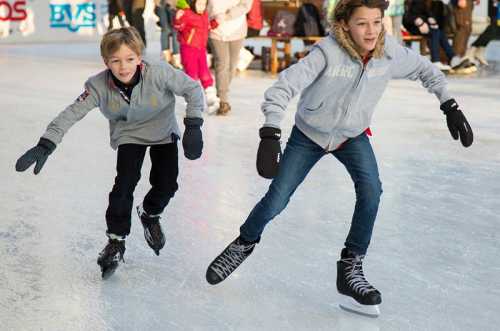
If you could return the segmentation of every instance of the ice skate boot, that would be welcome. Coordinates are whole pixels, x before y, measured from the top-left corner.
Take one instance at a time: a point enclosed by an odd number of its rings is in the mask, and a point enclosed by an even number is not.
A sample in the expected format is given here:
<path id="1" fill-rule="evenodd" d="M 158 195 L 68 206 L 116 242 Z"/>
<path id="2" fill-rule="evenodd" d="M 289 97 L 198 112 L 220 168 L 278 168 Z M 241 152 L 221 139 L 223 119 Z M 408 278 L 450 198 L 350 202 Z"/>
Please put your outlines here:
<path id="1" fill-rule="evenodd" d="M 489 64 L 487 60 L 485 55 L 486 53 L 486 48 L 484 47 L 478 47 L 475 53 L 475 59 L 478 60 L 481 65 L 488 66 Z"/>
<path id="2" fill-rule="evenodd" d="M 225 248 L 225 249 L 209 266 L 206 273 L 207 282 L 213 285 L 217 284 L 224 280 L 252 253 L 257 242 L 248 242 L 239 237 L 238 237 Z"/>
<path id="3" fill-rule="evenodd" d="M 100 253 L 97 260 L 97 264 L 101 267 L 102 279 L 108 279 L 115 271 L 118 267 L 120 262 L 124 262 L 123 256 L 125 251 L 125 239 L 111 239 L 112 235 L 108 235 L 110 238 L 106 246 Z"/>
<path id="4" fill-rule="evenodd" d="M 217 98 L 216 89 L 212 86 L 210 86 L 205 89 L 205 93 L 207 102 L 207 113 L 210 115 L 216 113 L 219 108 L 220 104 L 220 101 L 218 97 Z"/>
<path id="5" fill-rule="evenodd" d="M 341 294 L 341 301 L 339 305 L 342 309 L 352 312 L 371 317 L 378 317 L 380 313 L 378 305 L 381 303 L 381 293 L 367 282 L 363 273 L 362 262 L 364 255 L 358 255 L 344 248 L 341 253 L 341 258 L 337 263 L 337 279 L 336 283 L 338 292 Z"/>
<path id="6" fill-rule="evenodd" d="M 145 212 L 141 203 L 137 208 L 137 212 L 143 226 L 144 230 L 144 235 L 146 240 L 148 244 L 154 251 L 157 256 L 159 256 L 159 252 L 164 246 L 166 241 L 160 224 L 160 215 L 150 215 Z"/>

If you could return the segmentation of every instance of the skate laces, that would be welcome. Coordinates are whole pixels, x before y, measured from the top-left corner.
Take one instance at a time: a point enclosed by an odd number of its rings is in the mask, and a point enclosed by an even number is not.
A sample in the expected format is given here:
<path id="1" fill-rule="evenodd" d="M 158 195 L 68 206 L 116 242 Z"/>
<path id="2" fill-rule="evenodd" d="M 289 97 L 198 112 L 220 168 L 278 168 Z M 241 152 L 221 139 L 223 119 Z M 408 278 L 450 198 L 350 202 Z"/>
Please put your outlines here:
<path id="1" fill-rule="evenodd" d="M 347 284 L 356 292 L 362 295 L 372 292 L 376 290 L 365 278 L 362 267 L 362 260 L 364 257 L 364 255 L 358 255 L 352 258 L 345 258 L 340 260 L 347 264 L 346 270 L 347 274 L 346 276 L 347 280 Z"/>
<path id="2" fill-rule="evenodd" d="M 161 215 L 162 214 L 158 214 L 152 215 L 147 213 L 144 209 L 142 204 L 137 207 L 137 208 L 140 219 L 145 222 L 150 223 L 155 223 L 160 221 Z"/>
<path id="3" fill-rule="evenodd" d="M 236 242 L 232 242 L 229 246 L 218 258 L 213 264 L 211 268 L 220 278 L 224 279 L 230 274 L 246 259 L 253 249 L 256 243 L 248 244 L 240 244 Z"/>

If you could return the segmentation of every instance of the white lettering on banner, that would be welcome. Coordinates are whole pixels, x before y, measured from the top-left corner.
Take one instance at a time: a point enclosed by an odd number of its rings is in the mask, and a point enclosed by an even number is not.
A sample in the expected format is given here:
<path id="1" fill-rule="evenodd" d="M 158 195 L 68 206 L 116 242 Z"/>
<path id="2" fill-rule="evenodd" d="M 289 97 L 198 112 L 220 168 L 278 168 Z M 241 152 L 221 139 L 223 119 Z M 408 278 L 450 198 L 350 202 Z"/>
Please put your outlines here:
<path id="1" fill-rule="evenodd" d="M 334 66 L 329 68 L 329 69 L 326 73 L 327 76 L 334 77 L 354 78 L 354 74 L 356 69 L 356 67 L 351 65 L 336 65 Z"/>
<path id="2" fill-rule="evenodd" d="M 96 4 L 92 2 L 84 2 L 76 5 L 76 11 L 72 11 L 72 6 L 70 3 L 56 4 L 50 4 L 51 13 L 50 22 L 50 27 L 55 28 L 66 28 L 72 32 L 77 32 L 80 28 L 85 27 L 96 28 Z"/>

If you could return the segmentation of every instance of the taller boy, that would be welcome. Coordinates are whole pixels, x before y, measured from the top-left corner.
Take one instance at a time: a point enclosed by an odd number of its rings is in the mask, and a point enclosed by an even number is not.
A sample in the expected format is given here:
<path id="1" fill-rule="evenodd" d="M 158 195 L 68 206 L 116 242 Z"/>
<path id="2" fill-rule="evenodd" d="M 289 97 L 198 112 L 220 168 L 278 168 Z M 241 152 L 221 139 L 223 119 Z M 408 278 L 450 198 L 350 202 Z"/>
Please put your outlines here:
<path id="1" fill-rule="evenodd" d="M 375 107 L 391 78 L 420 79 L 425 87 L 439 98 L 450 131 L 454 139 L 460 138 L 463 145 L 467 147 L 473 143 L 472 131 L 459 107 L 447 91 L 444 75 L 425 58 L 398 44 L 394 38 L 385 35 L 382 25 L 383 14 L 389 2 L 382 0 L 339 0 L 333 14 L 332 33 L 317 44 L 306 57 L 280 74 L 278 81 L 266 91 L 262 109 L 266 118 L 264 126 L 259 130 L 261 141 L 258 152 L 257 163 L 259 174 L 267 178 L 275 177 L 263 199 L 256 205 L 240 229 L 240 235 L 209 266 L 206 275 L 208 283 L 216 284 L 228 277 L 252 252 L 255 246 L 259 242 L 265 226 L 286 207 L 291 196 L 317 161 L 327 154 L 333 155 L 345 166 L 354 183 L 356 194 L 356 202 L 350 230 L 337 263 L 337 289 L 345 300 L 340 307 L 372 316 L 379 315 L 378 306 L 381 302 L 381 293 L 367 282 L 363 274 L 362 261 L 369 245 L 382 191 L 377 164 L 368 136 L 370 123 Z M 280 148 L 280 124 L 289 101 L 302 90 L 293 129 L 282 158 Z"/>

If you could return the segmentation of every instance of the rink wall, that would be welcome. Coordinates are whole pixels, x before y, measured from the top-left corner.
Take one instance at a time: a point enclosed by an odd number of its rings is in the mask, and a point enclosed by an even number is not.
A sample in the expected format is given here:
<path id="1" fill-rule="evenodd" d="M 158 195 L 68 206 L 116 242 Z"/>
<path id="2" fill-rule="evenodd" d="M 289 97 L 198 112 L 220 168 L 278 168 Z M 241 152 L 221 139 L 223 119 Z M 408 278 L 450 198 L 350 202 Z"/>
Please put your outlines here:
<path id="1" fill-rule="evenodd" d="M 47 42 L 88 41 L 96 41 L 107 30 L 108 22 L 108 7 L 107 0 L 0 0 L 0 43 Z M 146 33 L 151 36 L 155 29 L 156 18 L 153 14 L 153 0 L 146 0 L 146 9 L 144 15 L 146 27 Z"/>
<path id="2" fill-rule="evenodd" d="M 0 0 L 0 44 L 4 43 L 43 42 L 96 41 L 107 30 L 108 22 L 108 10 L 107 0 Z M 154 0 L 146 0 L 146 8 L 144 14 L 147 37 L 155 36 L 156 26 L 155 28 L 156 18 L 153 14 Z M 487 1 L 482 1 L 480 6 L 476 6 L 473 14 L 477 17 L 487 17 Z"/>

